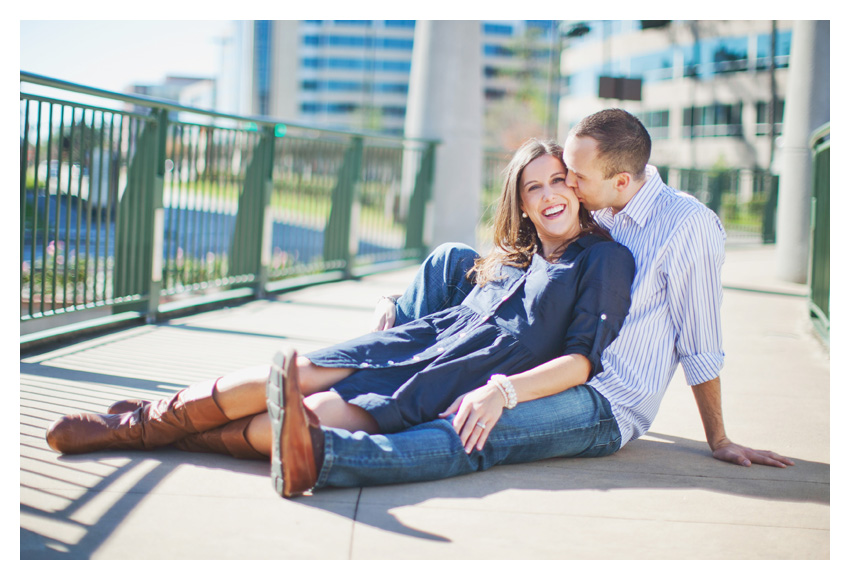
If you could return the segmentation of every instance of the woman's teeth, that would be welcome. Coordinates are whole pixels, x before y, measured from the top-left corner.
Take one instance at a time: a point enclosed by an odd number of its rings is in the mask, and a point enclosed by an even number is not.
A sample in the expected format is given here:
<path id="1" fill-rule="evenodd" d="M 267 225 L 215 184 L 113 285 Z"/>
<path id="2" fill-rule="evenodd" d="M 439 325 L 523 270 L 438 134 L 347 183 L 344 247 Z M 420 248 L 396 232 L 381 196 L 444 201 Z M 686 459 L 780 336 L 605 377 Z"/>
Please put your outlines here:
<path id="1" fill-rule="evenodd" d="M 543 215 L 548 217 L 562 212 L 565 208 L 564 204 L 548 208 L 544 210 Z"/>

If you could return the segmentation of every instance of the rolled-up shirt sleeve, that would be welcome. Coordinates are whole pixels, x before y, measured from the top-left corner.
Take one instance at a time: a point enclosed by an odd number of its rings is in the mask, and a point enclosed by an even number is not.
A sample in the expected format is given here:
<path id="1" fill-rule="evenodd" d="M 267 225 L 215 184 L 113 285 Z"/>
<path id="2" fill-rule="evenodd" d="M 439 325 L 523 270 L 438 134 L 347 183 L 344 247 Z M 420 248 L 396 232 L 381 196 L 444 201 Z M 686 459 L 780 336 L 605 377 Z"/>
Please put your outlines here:
<path id="1" fill-rule="evenodd" d="M 589 360 L 592 367 L 589 378 L 603 371 L 601 359 L 602 352 L 615 340 L 628 313 L 630 305 L 630 292 L 635 273 L 635 263 L 632 254 L 626 247 L 614 242 L 598 243 L 591 248 L 578 283 L 573 319 L 568 327 L 564 342 L 563 355 L 581 354 Z"/>
<path id="2" fill-rule="evenodd" d="M 721 270 L 725 257 L 725 233 L 716 215 L 708 210 L 693 214 L 679 229 L 670 243 L 678 247 L 668 253 L 664 265 L 667 278 L 668 303 L 672 322 L 676 331 L 676 348 L 688 385 L 697 385 L 718 377 L 724 361 L 720 313 L 722 297 Z"/>

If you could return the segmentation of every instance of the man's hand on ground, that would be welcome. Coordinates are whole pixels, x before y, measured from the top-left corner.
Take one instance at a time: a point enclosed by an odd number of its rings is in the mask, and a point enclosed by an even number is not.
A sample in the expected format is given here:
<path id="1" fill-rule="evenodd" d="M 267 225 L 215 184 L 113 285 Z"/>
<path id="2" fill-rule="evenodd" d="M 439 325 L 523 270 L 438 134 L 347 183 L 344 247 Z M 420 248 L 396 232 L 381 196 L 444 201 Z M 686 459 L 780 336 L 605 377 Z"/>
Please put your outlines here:
<path id="1" fill-rule="evenodd" d="M 794 465 L 793 461 L 771 451 L 763 450 L 756 450 L 733 443 L 727 439 L 726 441 L 714 449 L 713 453 L 713 457 L 719 460 L 728 462 L 748 467 L 754 463 L 783 468 Z"/>

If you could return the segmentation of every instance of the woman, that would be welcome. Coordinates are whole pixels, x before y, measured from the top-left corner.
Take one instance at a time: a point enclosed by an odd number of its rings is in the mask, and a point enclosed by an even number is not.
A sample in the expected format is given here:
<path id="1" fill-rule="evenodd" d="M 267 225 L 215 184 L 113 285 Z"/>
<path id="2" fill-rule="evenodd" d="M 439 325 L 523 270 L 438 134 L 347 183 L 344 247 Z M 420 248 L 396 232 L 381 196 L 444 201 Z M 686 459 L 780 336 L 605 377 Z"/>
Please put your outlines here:
<path id="1" fill-rule="evenodd" d="M 504 410 L 520 402 L 544 397 L 584 383 L 601 369 L 600 354 L 616 336 L 628 311 L 635 262 L 627 249 L 616 243 L 598 227 L 565 182 L 567 173 L 558 144 L 531 140 L 518 150 L 509 165 L 495 220 L 494 250 L 471 269 L 477 286 L 460 305 L 384 331 L 374 333 L 287 361 L 279 359 L 273 369 L 294 364 L 306 405 L 323 425 L 370 433 L 393 432 L 426 421 L 455 414 L 453 423 L 466 449 L 481 448 Z M 155 402 L 123 401 L 112 406 L 108 415 L 85 414 L 62 417 L 47 430 L 49 446 L 63 453 L 81 453 L 101 449 L 147 449 L 170 444 L 187 450 L 224 452 L 239 457 L 266 457 L 272 453 L 272 432 L 265 392 L 269 366 L 237 372 L 184 389 L 170 399 Z"/>

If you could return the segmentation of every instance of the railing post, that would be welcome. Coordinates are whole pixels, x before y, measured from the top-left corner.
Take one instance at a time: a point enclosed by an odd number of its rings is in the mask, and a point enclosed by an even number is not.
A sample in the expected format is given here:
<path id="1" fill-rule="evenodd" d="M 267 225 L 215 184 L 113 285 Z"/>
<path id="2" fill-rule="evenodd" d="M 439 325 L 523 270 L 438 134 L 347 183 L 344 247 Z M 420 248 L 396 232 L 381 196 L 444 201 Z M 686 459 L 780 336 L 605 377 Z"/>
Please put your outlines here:
<path id="1" fill-rule="evenodd" d="M 762 225 L 762 242 L 765 244 L 772 244 L 776 242 L 776 214 L 778 197 L 779 181 L 777 176 L 768 174 L 767 179 L 768 184 L 767 199 L 764 207 Z"/>
<path id="2" fill-rule="evenodd" d="M 134 155 L 129 164 L 127 184 L 117 208 L 115 255 L 115 262 L 112 285 L 115 296 L 141 295 L 146 302 L 142 309 L 148 322 L 156 321 L 162 285 L 162 261 L 164 230 L 163 193 L 165 164 L 165 147 L 168 121 L 167 110 L 152 109 L 150 117 L 136 138 Z M 139 302 L 113 305 L 113 313 L 119 313 L 139 309 Z"/>
<path id="3" fill-rule="evenodd" d="M 157 321 L 162 287 L 164 235 L 164 216 L 163 199 L 165 172 L 166 147 L 168 124 L 168 110 L 161 109 L 152 111 L 156 118 L 155 129 L 151 143 L 151 165 L 150 170 L 152 177 L 149 182 L 149 188 L 146 207 L 147 213 L 150 217 L 149 226 L 143 233 L 145 237 L 145 247 L 150 249 L 150 271 L 148 293 L 148 304 L 146 314 L 146 322 L 151 323 Z"/>
<path id="4" fill-rule="evenodd" d="M 228 270 L 230 275 L 253 275 L 254 295 L 259 298 L 264 295 L 268 275 L 269 257 L 270 253 L 271 215 L 270 201 L 271 197 L 275 138 L 274 127 L 262 127 L 262 132 L 253 152 L 252 159 L 246 173 L 243 189 L 239 197 L 237 216 L 229 254 Z"/>
<path id="5" fill-rule="evenodd" d="M 436 147 L 436 143 L 429 143 L 423 154 L 411 197 L 407 221 L 405 249 L 418 249 L 421 253 L 420 258 L 424 258 L 425 250 L 424 234 L 426 205 L 431 196 L 432 190 L 434 166 L 434 160 Z"/>
<path id="6" fill-rule="evenodd" d="M 725 173 L 721 172 L 717 172 L 708 175 L 709 187 L 709 193 L 707 203 L 706 205 L 719 216 L 721 212 L 723 184 L 723 178 Z"/>
<path id="7" fill-rule="evenodd" d="M 351 239 L 353 207 L 356 197 L 357 184 L 360 178 L 364 143 L 362 137 L 354 137 L 344 156 L 343 162 L 338 174 L 337 183 L 332 192 L 331 201 L 331 209 L 324 233 L 324 242 L 323 257 L 326 262 L 342 261 L 345 278 L 351 276 L 353 258 L 351 246 Z"/>

